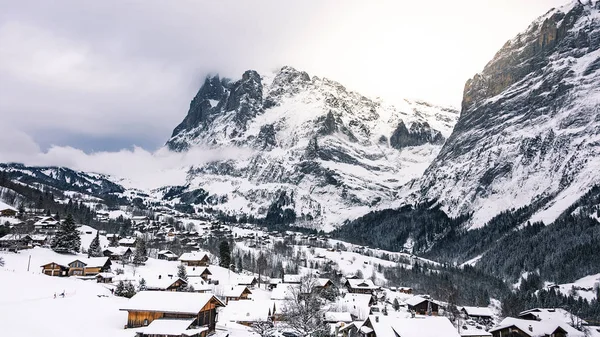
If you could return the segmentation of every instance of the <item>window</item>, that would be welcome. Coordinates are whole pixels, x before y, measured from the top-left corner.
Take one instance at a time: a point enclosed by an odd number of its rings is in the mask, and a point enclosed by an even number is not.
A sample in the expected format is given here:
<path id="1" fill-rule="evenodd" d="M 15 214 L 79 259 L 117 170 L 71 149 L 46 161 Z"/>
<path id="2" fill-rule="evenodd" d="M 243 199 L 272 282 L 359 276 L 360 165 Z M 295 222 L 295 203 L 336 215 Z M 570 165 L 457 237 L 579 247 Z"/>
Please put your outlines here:
<path id="1" fill-rule="evenodd" d="M 143 324 L 144 326 L 148 326 L 149 322 L 148 319 L 144 319 Z"/>

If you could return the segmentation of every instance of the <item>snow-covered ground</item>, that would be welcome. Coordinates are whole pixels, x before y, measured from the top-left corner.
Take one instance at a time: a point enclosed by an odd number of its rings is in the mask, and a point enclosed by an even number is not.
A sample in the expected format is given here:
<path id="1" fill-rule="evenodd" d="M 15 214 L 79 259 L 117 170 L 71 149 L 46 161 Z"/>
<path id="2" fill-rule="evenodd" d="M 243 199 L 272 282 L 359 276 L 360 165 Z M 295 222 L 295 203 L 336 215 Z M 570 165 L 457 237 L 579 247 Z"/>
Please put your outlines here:
<path id="1" fill-rule="evenodd" d="M 594 275 L 590 275 L 577 280 L 572 283 L 561 284 L 557 285 L 560 292 L 565 295 L 570 295 L 574 290 L 574 294 L 578 297 L 591 301 L 592 299 L 596 299 L 597 294 L 596 291 L 597 287 L 600 286 L 600 274 L 596 274 Z"/>

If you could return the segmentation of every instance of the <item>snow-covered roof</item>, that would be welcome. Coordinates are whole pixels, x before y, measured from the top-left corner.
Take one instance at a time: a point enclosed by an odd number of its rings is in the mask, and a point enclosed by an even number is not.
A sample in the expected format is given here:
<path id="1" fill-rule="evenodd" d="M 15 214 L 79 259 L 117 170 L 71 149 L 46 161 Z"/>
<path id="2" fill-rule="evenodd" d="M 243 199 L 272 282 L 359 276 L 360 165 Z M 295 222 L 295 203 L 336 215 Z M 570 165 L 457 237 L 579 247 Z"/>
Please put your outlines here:
<path id="1" fill-rule="evenodd" d="M 280 284 L 284 281 L 280 278 L 272 278 L 269 280 L 269 284 L 273 285 Z"/>
<path id="2" fill-rule="evenodd" d="M 237 285 L 239 286 L 228 286 L 223 289 L 223 296 L 226 297 L 239 297 L 246 291 L 250 293 L 252 293 L 248 290 L 246 286 L 242 285 Z"/>
<path id="3" fill-rule="evenodd" d="M 237 280 L 237 284 L 242 285 L 250 285 L 257 280 L 256 279 L 254 276 L 250 275 L 238 275 Z"/>
<path id="4" fill-rule="evenodd" d="M 414 296 L 404 301 L 407 305 L 411 306 L 415 306 L 423 302 L 428 301 L 430 300 L 421 296 Z"/>
<path id="5" fill-rule="evenodd" d="M 488 332 L 492 332 L 504 329 L 513 326 L 523 331 L 531 337 L 541 337 L 552 334 L 554 332 L 559 328 L 561 328 L 567 332 L 569 337 L 584 337 L 584 333 L 579 331 L 564 323 L 559 321 L 551 320 L 538 321 L 521 319 L 511 317 L 507 317 Z"/>
<path id="6" fill-rule="evenodd" d="M 475 336 L 492 336 L 492 334 L 484 330 L 480 327 L 479 330 L 477 327 L 468 325 L 464 325 L 464 326 L 460 328 L 460 336 L 464 337 Z"/>
<path id="7" fill-rule="evenodd" d="M 16 208 L 1 201 L 0 202 L 0 211 L 7 210 L 17 211 L 17 209 Z"/>
<path id="8" fill-rule="evenodd" d="M 8 234 L 0 238 L 0 241 L 6 241 L 4 242 L 13 241 L 19 241 L 27 238 L 31 239 L 31 236 L 27 234 Z"/>
<path id="9" fill-rule="evenodd" d="M 461 308 L 470 316 L 487 317 L 493 317 L 493 313 L 490 308 L 486 307 L 475 307 L 465 306 Z"/>
<path id="10" fill-rule="evenodd" d="M 456 329 L 449 320 L 448 318 L 435 316 L 418 316 L 414 318 L 407 318 L 395 320 L 392 326 L 396 334 L 403 337 L 437 337 L 441 336 L 448 337 L 460 337 L 460 336 Z"/>
<path id="11" fill-rule="evenodd" d="M 108 251 L 112 254 L 111 255 L 119 256 L 123 255 L 128 251 L 132 252 L 130 247 L 109 247 L 103 250 L 104 251 Z"/>
<path id="12" fill-rule="evenodd" d="M 156 319 L 150 323 L 147 327 L 143 329 L 144 334 L 149 335 L 160 335 L 177 336 L 181 336 L 185 330 L 187 330 L 194 321 L 194 319 Z"/>
<path id="13" fill-rule="evenodd" d="M 518 317 L 522 317 L 527 315 L 531 315 L 535 316 L 539 320 L 552 320 L 561 322 L 569 325 L 576 321 L 584 324 L 588 323 L 577 316 L 572 314 L 568 311 L 564 309 L 560 308 L 535 308 L 528 310 L 519 313 Z"/>
<path id="14" fill-rule="evenodd" d="M 294 297 L 294 289 L 298 289 L 300 285 L 292 284 L 284 284 L 286 283 L 278 285 L 276 288 L 274 288 L 271 294 L 271 299 L 276 300 L 280 300 L 293 299 Z"/>
<path id="15" fill-rule="evenodd" d="M 211 265 L 207 268 L 210 273 L 209 279 L 214 280 L 218 280 L 220 285 L 227 284 L 238 285 L 238 279 L 240 275 L 230 270 L 230 269 L 214 265 Z"/>
<path id="16" fill-rule="evenodd" d="M 230 301 L 226 307 L 220 309 L 219 314 L 219 321 L 222 322 L 228 321 L 235 322 L 251 322 L 264 321 L 268 320 L 269 313 L 273 314 L 273 310 L 279 310 L 274 302 L 270 300 L 245 300 L 241 301 Z"/>
<path id="17" fill-rule="evenodd" d="M 330 279 L 326 278 L 318 278 L 316 284 L 321 287 L 322 287 L 326 286 L 328 282 L 331 282 Z"/>
<path id="18" fill-rule="evenodd" d="M 165 290 L 169 288 L 171 286 L 178 281 L 180 281 L 184 284 L 188 283 L 184 280 L 178 277 L 172 278 L 167 277 L 161 278 L 156 277 L 156 278 L 145 279 L 146 281 L 146 288 L 149 290 Z"/>
<path id="19" fill-rule="evenodd" d="M 324 320 L 327 322 L 343 322 L 348 323 L 353 321 L 350 313 L 348 312 L 325 312 L 324 315 Z"/>
<path id="20" fill-rule="evenodd" d="M 122 245 L 127 244 L 131 245 L 136 243 L 137 238 L 123 238 L 119 240 L 118 243 Z"/>
<path id="21" fill-rule="evenodd" d="M 346 310 L 359 319 L 366 319 L 369 312 L 369 305 L 372 300 L 372 296 L 368 294 L 362 294 L 348 293 L 340 300 L 343 310 Z"/>
<path id="22" fill-rule="evenodd" d="M 100 273 L 95 276 L 97 277 L 108 278 L 112 278 L 116 276 L 112 273 L 108 272 L 102 272 L 104 273 Z"/>
<path id="23" fill-rule="evenodd" d="M 347 282 L 351 288 L 356 289 L 362 289 L 373 290 L 380 289 L 369 279 L 348 279 Z"/>
<path id="24" fill-rule="evenodd" d="M 34 235 L 30 235 L 31 239 L 35 241 L 43 241 L 47 239 L 47 235 L 35 234 Z"/>
<path id="25" fill-rule="evenodd" d="M 213 298 L 223 305 L 225 305 L 211 294 L 203 293 L 177 292 L 162 291 L 142 291 L 133 296 L 120 310 L 127 311 L 140 311 L 163 312 L 173 313 L 196 314 Z"/>
<path id="26" fill-rule="evenodd" d="M 80 258 L 72 261 L 71 263 L 76 261 L 78 260 L 84 263 L 87 269 L 88 268 L 99 268 L 105 266 L 109 259 L 108 257 L 91 257 L 89 258 Z"/>
<path id="27" fill-rule="evenodd" d="M 204 259 L 205 257 L 209 259 L 210 257 L 208 253 L 201 251 L 193 251 L 195 252 L 190 252 L 182 254 L 179 258 L 180 261 L 200 261 Z"/>

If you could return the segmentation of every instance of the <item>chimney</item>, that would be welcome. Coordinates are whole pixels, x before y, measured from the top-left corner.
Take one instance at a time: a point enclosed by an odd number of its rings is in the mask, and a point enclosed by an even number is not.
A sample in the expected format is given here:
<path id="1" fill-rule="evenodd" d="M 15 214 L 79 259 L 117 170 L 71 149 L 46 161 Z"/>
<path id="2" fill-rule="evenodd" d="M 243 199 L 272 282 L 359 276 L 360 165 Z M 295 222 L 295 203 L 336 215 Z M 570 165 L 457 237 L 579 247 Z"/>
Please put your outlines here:
<path id="1" fill-rule="evenodd" d="M 160 275 L 159 274 L 158 279 L 161 279 L 162 277 L 162 275 Z"/>
<path id="2" fill-rule="evenodd" d="M 532 325 L 528 325 L 530 326 L 528 328 L 530 332 L 533 332 L 533 328 Z"/>
<path id="3" fill-rule="evenodd" d="M 375 320 L 378 324 L 379 320 L 379 316 L 375 316 Z"/>

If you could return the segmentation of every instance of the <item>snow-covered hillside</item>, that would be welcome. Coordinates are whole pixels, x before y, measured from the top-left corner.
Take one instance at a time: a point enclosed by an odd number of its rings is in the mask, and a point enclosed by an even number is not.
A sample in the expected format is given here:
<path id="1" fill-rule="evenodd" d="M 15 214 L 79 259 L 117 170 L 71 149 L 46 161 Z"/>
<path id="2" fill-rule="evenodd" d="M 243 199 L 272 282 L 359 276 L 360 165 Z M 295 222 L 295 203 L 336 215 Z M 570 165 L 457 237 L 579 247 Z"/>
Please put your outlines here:
<path id="1" fill-rule="evenodd" d="M 482 72 L 466 83 L 461 115 L 452 134 L 435 160 L 427 170 L 421 182 L 421 193 L 427 199 L 439 199 L 448 213 L 454 216 L 473 212 L 472 225 L 477 228 L 503 210 L 529 205 L 546 197 L 540 212 L 533 217 L 532 221 L 542 220 L 549 223 L 600 180 L 597 172 L 600 165 L 600 125 L 597 120 L 600 100 L 600 1 L 574 1 L 567 5 L 550 11 L 532 23 L 528 29 L 506 43 Z"/>
<path id="2" fill-rule="evenodd" d="M 167 145 L 173 151 L 184 151 L 199 145 L 228 151 L 233 148 L 245 148 L 252 152 L 235 160 L 219 161 L 191 167 L 187 184 L 178 194 L 200 193 L 203 197 L 194 201 L 231 214 L 245 214 L 264 217 L 274 204 L 276 208 L 293 210 L 297 220 L 304 220 L 307 226 L 330 229 L 346 220 L 366 213 L 373 206 L 394 200 L 397 189 L 411 180 L 419 177 L 435 157 L 458 117 L 457 111 L 420 102 L 406 101 L 397 106 L 392 106 L 348 90 L 340 84 L 324 78 L 314 77 L 286 66 L 274 74 L 260 75 L 253 71 L 246 71 L 241 80 L 234 82 L 216 77 L 208 78 L 192 102 L 187 116 L 175 130 Z"/>

